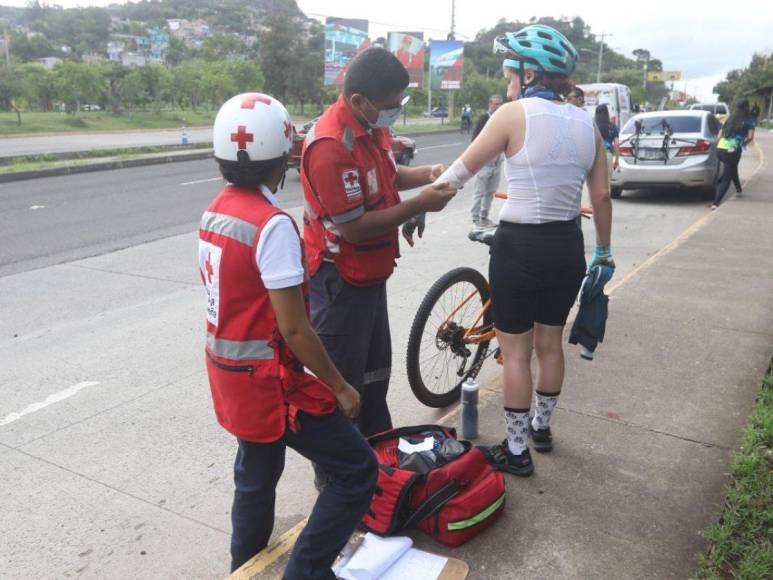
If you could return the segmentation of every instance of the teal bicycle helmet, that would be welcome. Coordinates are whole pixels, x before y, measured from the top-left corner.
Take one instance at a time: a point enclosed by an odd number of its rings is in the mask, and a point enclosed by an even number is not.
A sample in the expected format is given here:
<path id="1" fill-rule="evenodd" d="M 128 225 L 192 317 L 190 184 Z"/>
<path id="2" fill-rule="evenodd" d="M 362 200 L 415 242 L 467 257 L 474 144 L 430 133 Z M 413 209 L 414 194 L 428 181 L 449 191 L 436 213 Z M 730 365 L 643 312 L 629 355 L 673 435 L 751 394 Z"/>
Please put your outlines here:
<path id="1" fill-rule="evenodd" d="M 497 37 L 494 41 L 494 52 L 509 55 L 504 61 L 503 65 L 521 70 L 527 65 L 531 68 L 535 68 L 538 72 L 555 73 L 569 76 L 574 72 L 578 59 L 578 53 L 571 43 L 563 34 L 551 27 L 537 24 L 527 26 L 516 32 Z"/>

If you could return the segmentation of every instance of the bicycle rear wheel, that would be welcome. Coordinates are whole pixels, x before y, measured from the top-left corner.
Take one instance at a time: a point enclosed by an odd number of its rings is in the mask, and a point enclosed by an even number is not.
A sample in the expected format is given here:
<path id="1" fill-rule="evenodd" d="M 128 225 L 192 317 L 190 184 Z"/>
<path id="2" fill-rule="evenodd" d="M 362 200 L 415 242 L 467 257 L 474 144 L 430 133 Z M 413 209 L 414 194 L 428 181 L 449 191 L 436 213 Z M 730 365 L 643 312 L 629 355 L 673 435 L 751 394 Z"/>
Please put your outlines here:
<path id="1" fill-rule="evenodd" d="M 462 384 L 466 378 L 477 374 L 488 349 L 489 341 L 474 342 L 465 338 L 465 333 L 474 325 L 476 334 L 493 329 L 493 320 L 490 307 L 476 325 L 476 320 L 490 296 L 489 286 L 484 276 L 472 268 L 463 267 L 449 271 L 434 283 L 422 301 L 415 317 L 410 331 L 407 350 L 407 374 L 412 391 L 419 401 L 430 407 L 439 408 L 447 406 L 459 400 Z"/>

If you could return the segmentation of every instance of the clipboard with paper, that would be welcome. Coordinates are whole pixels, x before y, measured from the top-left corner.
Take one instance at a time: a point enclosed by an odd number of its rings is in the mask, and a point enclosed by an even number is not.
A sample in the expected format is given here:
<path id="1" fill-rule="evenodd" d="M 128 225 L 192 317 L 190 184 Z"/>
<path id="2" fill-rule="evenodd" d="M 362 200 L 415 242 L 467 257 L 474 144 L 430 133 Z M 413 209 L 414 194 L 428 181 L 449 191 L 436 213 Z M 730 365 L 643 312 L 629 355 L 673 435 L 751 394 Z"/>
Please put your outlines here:
<path id="1" fill-rule="evenodd" d="M 369 533 L 356 533 L 344 549 L 341 555 L 334 565 L 333 570 L 337 577 L 346 580 L 464 580 L 469 572 L 469 566 L 463 561 L 438 555 L 413 547 L 413 541 L 408 537 L 382 537 Z"/>

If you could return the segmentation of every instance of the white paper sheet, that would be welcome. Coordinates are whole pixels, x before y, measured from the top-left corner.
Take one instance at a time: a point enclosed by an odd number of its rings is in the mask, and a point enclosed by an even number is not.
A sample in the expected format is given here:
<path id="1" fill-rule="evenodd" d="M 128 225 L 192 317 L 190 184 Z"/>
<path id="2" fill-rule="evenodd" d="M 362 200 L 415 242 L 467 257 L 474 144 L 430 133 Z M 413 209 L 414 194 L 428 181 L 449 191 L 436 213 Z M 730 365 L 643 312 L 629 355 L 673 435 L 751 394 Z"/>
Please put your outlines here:
<path id="1" fill-rule="evenodd" d="M 434 446 L 434 438 L 431 436 L 425 438 L 423 442 L 417 443 L 412 443 L 405 439 L 401 438 L 398 443 L 398 450 L 406 454 L 433 450 Z"/>
<path id="2" fill-rule="evenodd" d="M 383 538 L 369 533 L 364 536 L 363 541 L 352 557 L 341 570 L 336 571 L 337 575 L 345 580 L 377 580 L 397 561 L 407 552 L 411 549 L 412 541 L 409 537 L 399 537 Z"/>
<path id="3" fill-rule="evenodd" d="M 448 560 L 448 558 L 435 555 L 415 548 L 411 548 L 380 577 L 379 580 L 436 580 L 443 570 Z"/>

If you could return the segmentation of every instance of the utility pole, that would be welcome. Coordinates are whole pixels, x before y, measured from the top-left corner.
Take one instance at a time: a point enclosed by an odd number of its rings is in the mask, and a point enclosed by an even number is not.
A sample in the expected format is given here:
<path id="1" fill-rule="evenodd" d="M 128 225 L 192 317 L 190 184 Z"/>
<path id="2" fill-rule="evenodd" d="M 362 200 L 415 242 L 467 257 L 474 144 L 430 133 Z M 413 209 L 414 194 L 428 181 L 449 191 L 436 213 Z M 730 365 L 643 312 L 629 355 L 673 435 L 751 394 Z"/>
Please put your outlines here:
<path id="1" fill-rule="evenodd" d="M 601 82 L 602 65 L 603 61 L 604 41 L 604 38 L 614 36 L 611 34 L 602 32 L 599 36 L 600 37 L 599 46 L 598 66 L 597 73 L 597 77 L 596 82 L 599 83 Z"/>
<path id="2" fill-rule="evenodd" d="M 0 22 L 2 22 L 3 28 L 3 43 L 6 61 L 6 65 L 10 68 L 11 64 L 10 60 L 9 47 L 8 26 L 8 22 L 4 19 L 0 19 Z"/>
<path id="3" fill-rule="evenodd" d="M 455 102 L 454 104 L 455 91 L 451 90 L 448 93 L 448 119 L 449 123 L 453 122 L 455 115 Z M 451 0 L 452 7 L 451 18 L 451 25 L 450 32 L 448 36 L 448 40 L 455 40 L 455 0 Z"/>
<path id="4" fill-rule="evenodd" d="M 451 26 L 449 38 L 450 40 L 454 40 L 455 38 L 455 0 L 452 0 Z"/>

